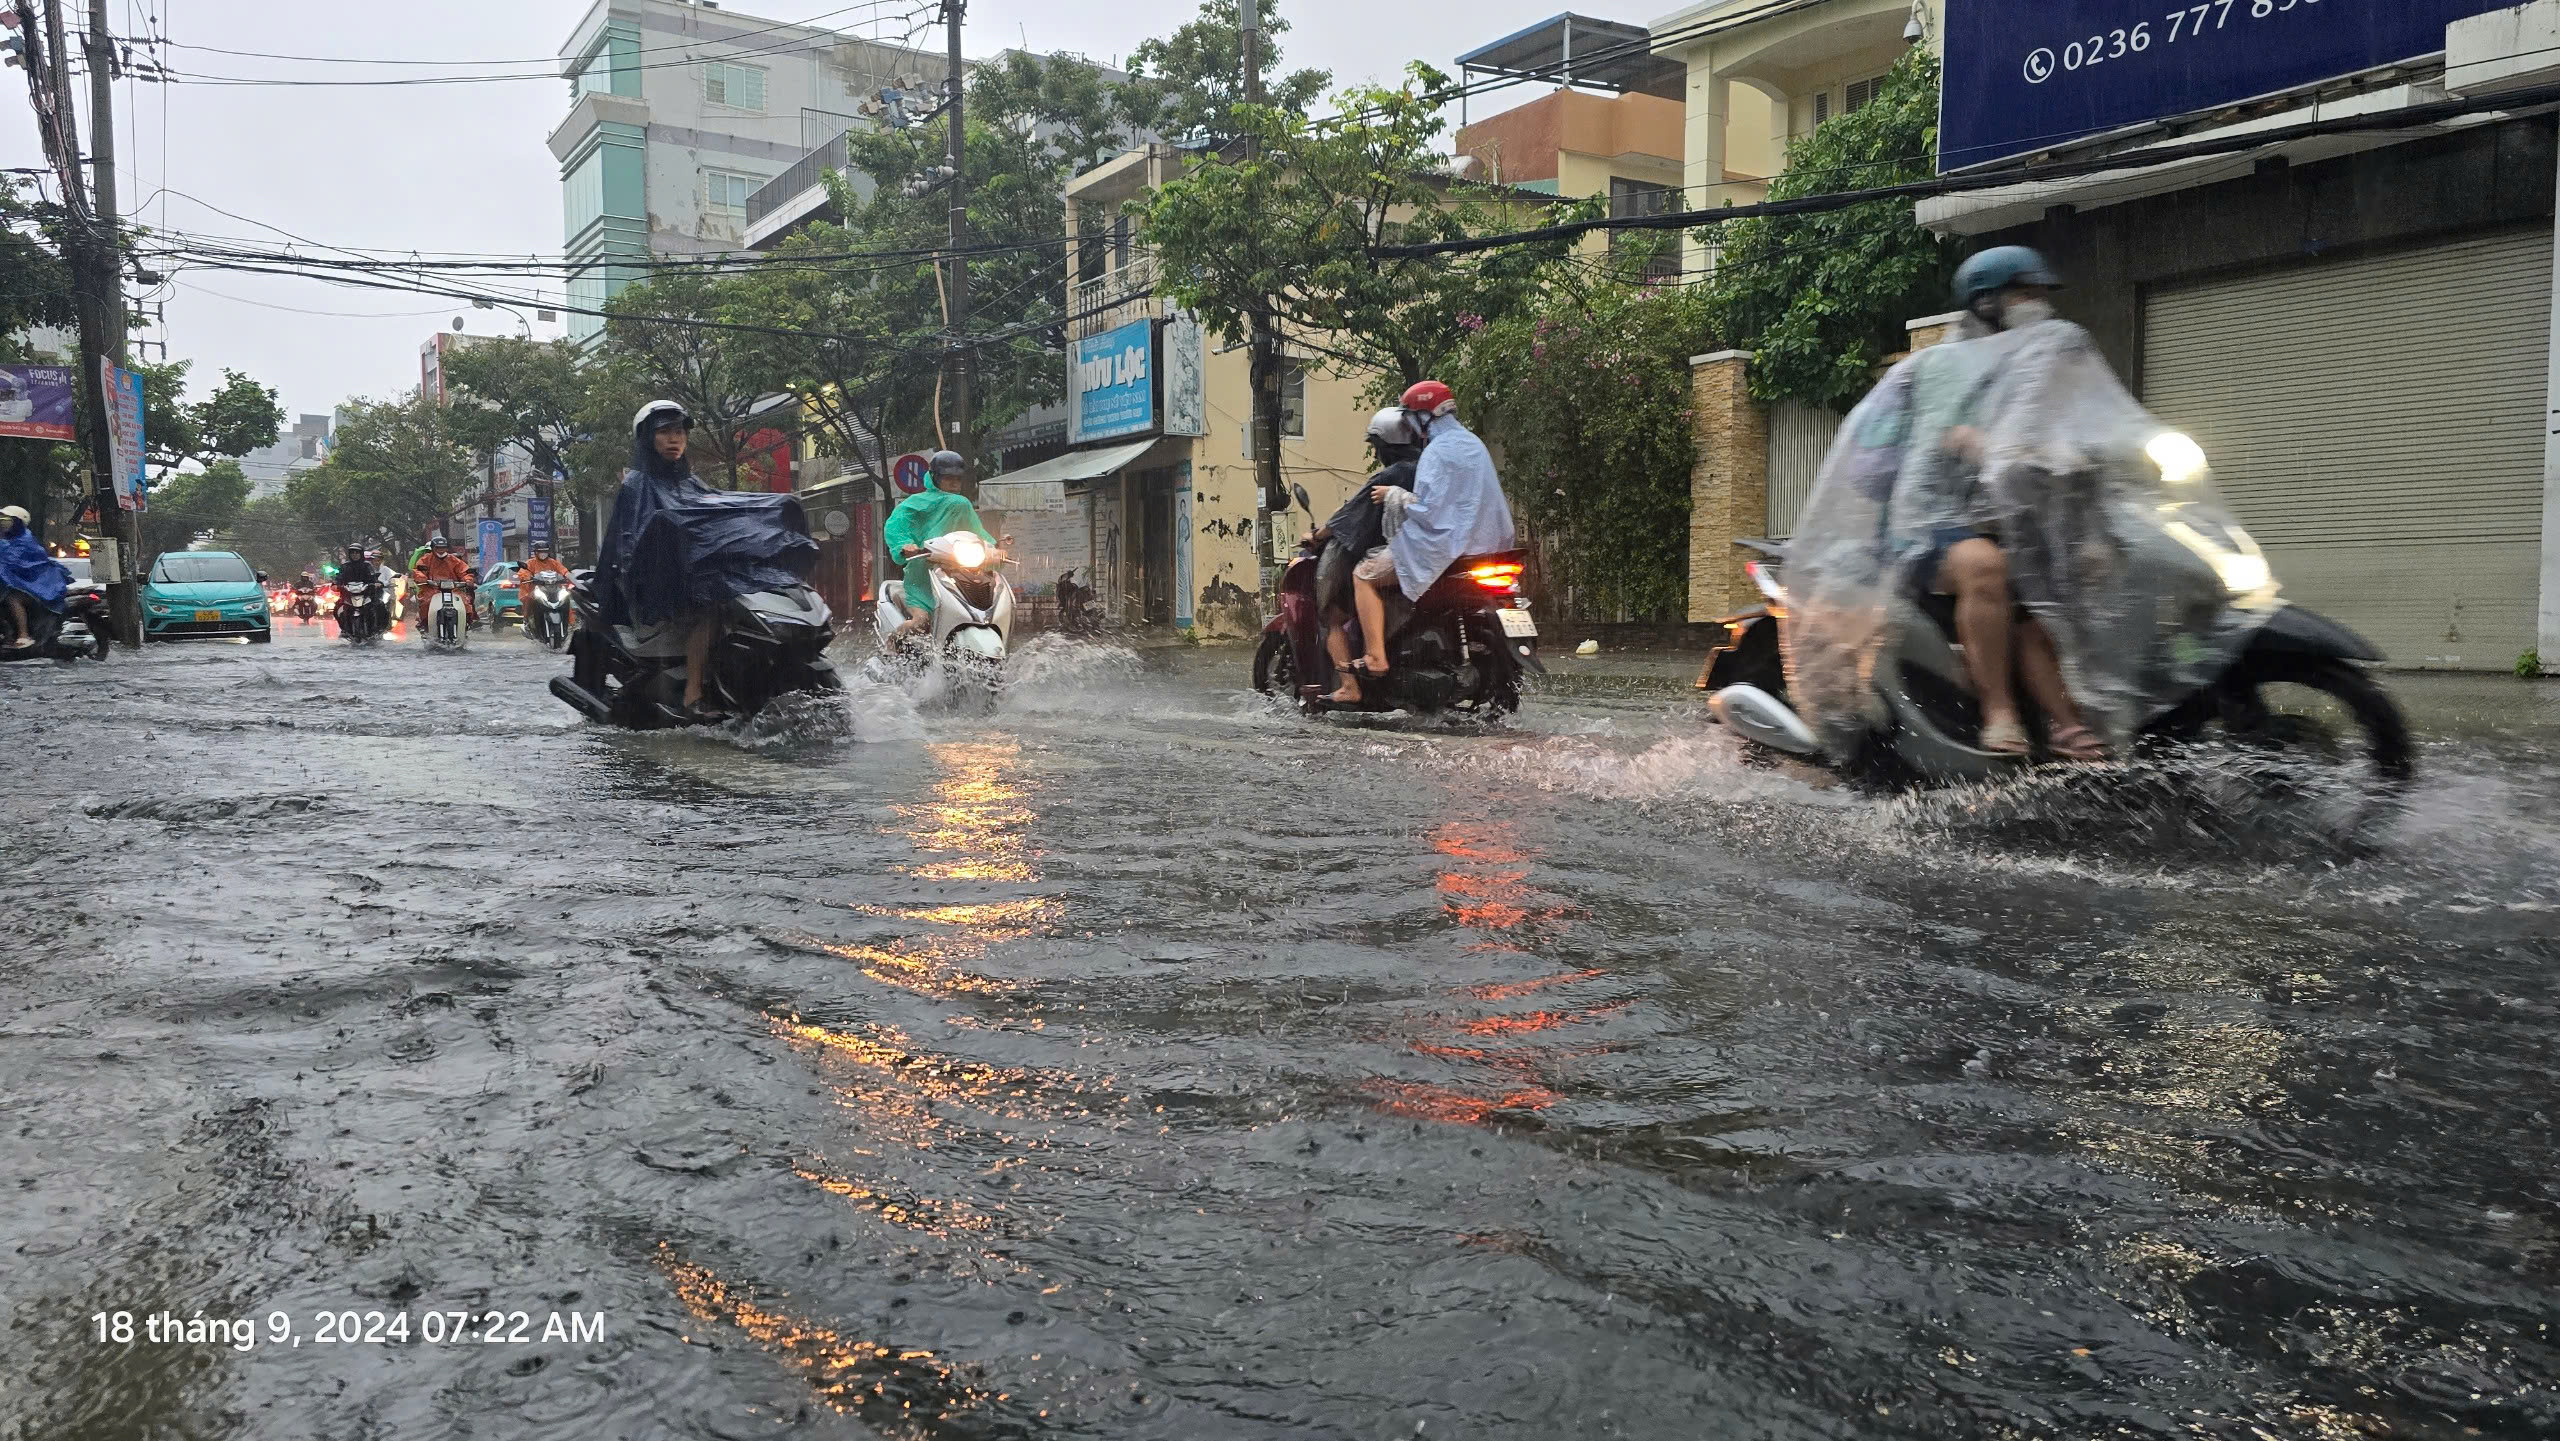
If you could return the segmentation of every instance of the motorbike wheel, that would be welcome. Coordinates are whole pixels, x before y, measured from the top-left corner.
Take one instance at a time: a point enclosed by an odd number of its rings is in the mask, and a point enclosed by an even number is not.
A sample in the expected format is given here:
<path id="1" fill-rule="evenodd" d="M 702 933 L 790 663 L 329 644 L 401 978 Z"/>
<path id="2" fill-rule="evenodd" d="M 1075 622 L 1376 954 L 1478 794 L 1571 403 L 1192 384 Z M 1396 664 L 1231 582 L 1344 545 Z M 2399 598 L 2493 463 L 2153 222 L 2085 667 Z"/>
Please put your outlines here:
<path id="1" fill-rule="evenodd" d="M 1294 700 L 1299 686 L 1293 648 L 1287 636 L 1277 633 L 1265 633 L 1255 657 L 1253 667 L 1253 684 L 1256 691 L 1265 695 Z"/>
<path id="2" fill-rule="evenodd" d="M 2363 736 L 2365 756 L 2380 796 L 2389 797 L 2404 789 L 2414 776 L 2413 746 L 2404 715 L 2385 689 L 2363 667 L 2334 658 L 2260 654 L 2246 659 L 2224 683 L 2223 730 L 2235 740 L 2297 751 L 2336 747 L 2337 739 L 2319 720 L 2267 694 L 2273 688 L 2292 688 L 2317 693 L 2346 713 Z"/>

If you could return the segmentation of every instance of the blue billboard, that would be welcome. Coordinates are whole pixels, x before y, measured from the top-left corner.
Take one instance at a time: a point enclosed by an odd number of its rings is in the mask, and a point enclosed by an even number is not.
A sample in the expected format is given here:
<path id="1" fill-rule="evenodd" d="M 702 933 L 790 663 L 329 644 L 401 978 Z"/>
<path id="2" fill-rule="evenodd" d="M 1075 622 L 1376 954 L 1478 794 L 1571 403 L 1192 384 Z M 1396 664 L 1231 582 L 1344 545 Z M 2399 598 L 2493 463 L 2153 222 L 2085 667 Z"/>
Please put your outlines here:
<path id="1" fill-rule="evenodd" d="M 1075 341 L 1071 354 L 1069 442 L 1073 443 L 1151 433 L 1157 428 L 1154 354 L 1154 321 L 1142 320 Z"/>
<path id="2" fill-rule="evenodd" d="M 2448 24 L 2515 4 L 2517 0 L 2214 0 L 2181 6 L 2173 0 L 1947 0 L 1940 169 L 1963 169 L 2150 121 L 2219 107 L 2442 51 Z"/>

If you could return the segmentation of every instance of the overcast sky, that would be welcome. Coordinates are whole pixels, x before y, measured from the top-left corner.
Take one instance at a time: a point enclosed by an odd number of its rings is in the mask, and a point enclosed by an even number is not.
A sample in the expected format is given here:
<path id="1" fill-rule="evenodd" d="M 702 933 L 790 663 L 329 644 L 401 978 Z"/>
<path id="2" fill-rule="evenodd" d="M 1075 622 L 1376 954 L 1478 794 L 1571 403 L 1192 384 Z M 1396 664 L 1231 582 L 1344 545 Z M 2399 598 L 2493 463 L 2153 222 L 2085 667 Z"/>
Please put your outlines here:
<path id="1" fill-rule="evenodd" d="M 155 227 L 191 234 L 282 242 L 281 232 L 360 249 L 558 254 L 562 239 L 561 181 L 544 140 L 568 108 L 564 82 L 548 78 L 502 83 L 375 86 L 119 84 L 116 120 L 125 209 Z M 419 343 L 461 314 L 472 333 L 517 332 L 514 320 L 458 302 L 281 277 L 202 271 L 179 276 L 167 292 L 165 338 L 173 357 L 194 360 L 199 378 L 237 367 L 276 387 L 288 412 L 325 411 L 350 395 L 386 397 L 417 383 Z M 109 0 L 110 25 L 128 34 L 160 33 L 181 44 L 283 55 L 538 63 L 476 66 L 486 72 L 540 71 L 589 6 L 569 0 Z M 1330 68 L 1340 82 L 1389 77 L 1414 56 L 1451 69 L 1453 55 L 1563 9 L 1560 0 L 1478 0 L 1463 7 L 1388 8 L 1366 0 L 1279 0 L 1295 27 L 1283 44 L 1286 64 Z M 1090 5 L 1044 0 L 973 0 L 965 40 L 972 57 L 1014 46 L 1123 58 L 1142 39 L 1168 32 L 1196 12 L 1197 0 L 1126 0 Z M 306 63 L 170 48 L 171 67 L 204 75 L 310 80 L 416 76 L 420 69 Z M 19 71 L 0 71 L 0 166 L 43 165 Z M 806 21 L 842 9 L 842 0 L 738 0 L 724 9 L 769 20 Z M 1653 13 L 1603 11 L 1642 23 Z M 1521 86 L 1503 104 L 1538 93 Z"/>

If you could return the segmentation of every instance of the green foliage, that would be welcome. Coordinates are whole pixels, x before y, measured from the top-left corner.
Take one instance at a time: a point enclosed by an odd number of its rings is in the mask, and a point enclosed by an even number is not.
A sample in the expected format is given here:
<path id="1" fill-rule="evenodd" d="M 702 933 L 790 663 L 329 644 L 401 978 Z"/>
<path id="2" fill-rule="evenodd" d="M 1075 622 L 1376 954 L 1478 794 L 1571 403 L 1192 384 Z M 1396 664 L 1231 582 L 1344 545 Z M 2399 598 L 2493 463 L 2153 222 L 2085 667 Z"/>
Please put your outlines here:
<path id="1" fill-rule="evenodd" d="M 1284 330 L 1337 348 L 1336 364 L 1377 373 L 1376 392 L 1389 394 L 1442 368 L 1465 335 L 1459 317 L 1508 315 L 1533 305 L 1571 249 L 1568 241 L 1509 246 L 1457 259 L 1388 259 L 1375 254 L 1375 246 L 1430 242 L 1519 227 L 1554 215 L 1526 215 L 1493 192 L 1451 181 L 1435 144 L 1446 124 L 1432 95 L 1447 78 L 1417 62 L 1403 88 L 1363 87 L 1336 97 L 1346 119 L 1319 125 L 1281 108 L 1240 106 L 1235 119 L 1262 142 L 1260 156 L 1201 164 L 1131 207 L 1161 266 L 1160 288 L 1231 342 L 1242 340 L 1265 297 Z"/>
<path id="2" fill-rule="evenodd" d="M 254 568 L 279 578 L 290 577 L 307 566 L 316 567 L 332 554 L 295 511 L 287 495 L 273 494 L 250 500 L 220 537 L 226 547 L 242 554 Z"/>
<path id="3" fill-rule="evenodd" d="M 2514 673 L 2521 678 L 2537 678 L 2542 675 L 2542 665 L 2538 650 L 2529 649 L 2520 654 L 2514 666 Z"/>
<path id="4" fill-rule="evenodd" d="M 466 453 L 450 436 L 446 414 L 433 401 L 414 392 L 393 402 L 350 400 L 342 409 L 329 457 L 321 465 L 289 478 L 286 494 L 293 511 L 324 549 L 333 550 L 355 539 L 388 541 L 406 547 L 446 520 L 477 480 Z"/>
<path id="5" fill-rule="evenodd" d="M 169 470 L 185 464 L 208 465 L 221 458 L 241 456 L 275 442 L 285 417 L 275 392 L 237 371 L 224 369 L 222 386 L 200 401 L 185 400 L 191 362 L 179 361 L 160 365 L 137 363 L 133 368 L 143 381 L 144 427 L 149 463 Z"/>
<path id="6" fill-rule="evenodd" d="M 1707 298 L 1699 287 L 1648 286 L 1611 278 L 1596 284 L 1558 286 L 1537 304 L 1479 324 L 1446 378 L 1461 396 L 1462 413 L 1501 455 L 1507 494 L 1545 564 L 1544 588 L 1585 617 L 1676 618 L 1685 614 L 1690 487 L 1696 456 L 1687 358 L 1715 348 Z"/>
<path id="7" fill-rule="evenodd" d="M 539 474 L 568 474 L 565 496 L 573 503 L 591 504 L 611 493 L 627 460 L 629 418 L 641 403 L 609 367 L 585 363 L 573 346 L 505 337 L 483 341 L 449 352 L 444 363 L 451 398 L 446 413 L 447 435 L 465 450 L 483 457 L 511 444 L 522 448 Z"/>
<path id="8" fill-rule="evenodd" d="M 1717 270 L 1706 283 L 1715 328 L 1733 346 L 1757 352 L 1750 374 L 1753 393 L 1764 402 L 1788 399 L 1843 411 L 1864 394 L 1883 358 L 1906 347 L 1908 320 L 1945 310 L 1954 267 L 1954 246 L 1916 225 L 1910 201 L 1880 201 L 1816 215 L 1746 219 L 1705 227 L 1700 236 L 1723 249 Z M 1939 65 L 1924 47 L 1913 47 L 1894 68 L 1874 102 L 1831 120 L 1790 150 L 1787 169 L 1770 185 L 1769 199 L 1780 200 L 1924 180 L 1935 172 Z"/>
<path id="9" fill-rule="evenodd" d="M 670 398 L 683 406 L 696 422 L 691 441 L 696 474 L 737 489 L 747 436 L 759 427 L 748 420 L 757 400 L 767 392 L 742 334 L 680 322 L 722 318 L 736 283 L 725 276 L 690 267 L 664 271 L 646 282 L 628 287 L 606 303 L 604 362 L 624 385 L 650 398 Z M 616 429 L 628 429 L 628 415 Z"/>
<path id="10" fill-rule="evenodd" d="M 142 558 L 145 565 L 164 551 L 185 550 L 199 533 L 228 531 L 243 509 L 251 484 L 236 461 L 225 459 L 200 472 L 164 477 L 150 494 L 149 504 L 142 516 Z"/>
<path id="11" fill-rule="evenodd" d="M 1252 128 L 1238 113 L 1243 101 L 1240 15 L 1236 0 L 1205 0 L 1197 16 L 1167 37 L 1142 41 L 1129 58 L 1130 80 L 1113 91 L 1114 110 L 1129 128 L 1173 139 L 1199 139 L 1216 148 Z M 1279 39 L 1291 26 L 1271 4 L 1261 6 L 1260 68 L 1264 81 L 1264 104 L 1283 111 L 1302 112 L 1332 83 L 1330 72 L 1304 69 L 1281 76 Z"/>

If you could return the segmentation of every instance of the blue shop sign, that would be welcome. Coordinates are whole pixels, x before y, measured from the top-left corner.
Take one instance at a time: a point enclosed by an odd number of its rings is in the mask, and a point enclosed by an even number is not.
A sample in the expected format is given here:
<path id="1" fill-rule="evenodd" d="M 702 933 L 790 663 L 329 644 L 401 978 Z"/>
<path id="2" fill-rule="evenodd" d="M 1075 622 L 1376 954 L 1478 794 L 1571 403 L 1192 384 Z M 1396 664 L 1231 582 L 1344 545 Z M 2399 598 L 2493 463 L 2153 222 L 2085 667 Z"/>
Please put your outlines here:
<path id="1" fill-rule="evenodd" d="M 1947 0 L 1940 159 L 1941 171 L 1959 170 L 2151 121 L 2206 111 L 2441 52 L 2451 23 L 2513 5 L 2516 0 L 2216 0 L 2180 6 L 2172 0 Z"/>
<path id="2" fill-rule="evenodd" d="M 1142 320 L 1075 341 L 1072 351 L 1069 392 L 1071 402 L 1070 443 L 1150 433 L 1157 428 L 1153 320 Z"/>

